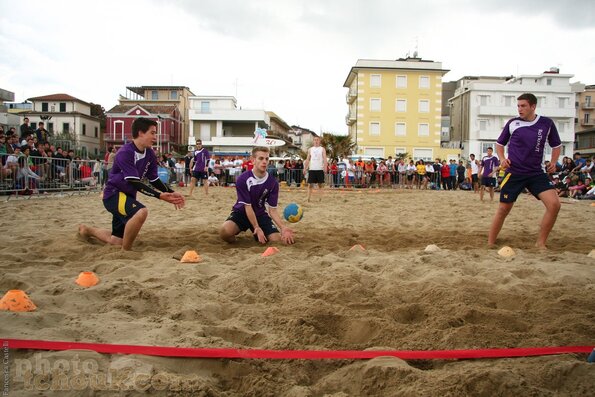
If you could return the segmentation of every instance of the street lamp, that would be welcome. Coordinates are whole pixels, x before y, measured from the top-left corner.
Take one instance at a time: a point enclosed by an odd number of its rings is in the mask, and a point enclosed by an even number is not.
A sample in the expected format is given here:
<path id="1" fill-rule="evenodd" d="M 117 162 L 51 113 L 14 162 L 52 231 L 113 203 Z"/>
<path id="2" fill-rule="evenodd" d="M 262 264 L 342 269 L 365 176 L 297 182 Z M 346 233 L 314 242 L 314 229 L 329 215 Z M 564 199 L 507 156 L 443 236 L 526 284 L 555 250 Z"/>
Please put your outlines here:
<path id="1" fill-rule="evenodd" d="M 158 151 L 161 155 L 162 154 L 161 149 L 161 121 L 163 118 L 159 115 L 157 115 L 158 121 L 158 128 L 157 139 Z"/>

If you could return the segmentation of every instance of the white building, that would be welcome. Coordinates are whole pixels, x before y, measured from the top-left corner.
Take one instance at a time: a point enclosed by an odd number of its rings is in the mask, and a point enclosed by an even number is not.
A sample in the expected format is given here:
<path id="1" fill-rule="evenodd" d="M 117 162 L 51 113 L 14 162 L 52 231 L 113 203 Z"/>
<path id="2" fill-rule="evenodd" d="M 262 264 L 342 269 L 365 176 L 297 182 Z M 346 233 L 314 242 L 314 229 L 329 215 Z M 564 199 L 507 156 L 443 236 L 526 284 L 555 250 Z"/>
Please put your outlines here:
<path id="1" fill-rule="evenodd" d="M 91 104 L 66 94 L 54 94 L 50 95 L 31 98 L 27 100 L 32 102 L 32 110 L 25 112 L 19 113 L 22 123 L 25 117 L 29 118 L 31 127 L 37 128 L 38 122 L 43 121 L 45 125 L 45 129 L 48 130 L 55 141 L 57 136 L 64 134 L 68 134 L 74 139 L 75 147 L 71 149 L 80 151 L 82 156 L 91 155 L 98 155 L 100 150 L 100 121 L 97 117 L 91 116 Z M 61 142 L 55 142 L 59 145 Z"/>
<path id="2" fill-rule="evenodd" d="M 254 132 L 258 128 L 268 129 L 270 125 L 270 118 L 265 110 L 250 110 L 238 109 L 235 97 L 229 96 L 191 96 L 189 114 L 189 145 L 194 145 L 194 140 L 201 139 L 203 146 L 208 147 L 215 155 L 248 155 L 253 147 Z"/>
<path id="3" fill-rule="evenodd" d="M 575 89 L 569 80 L 573 75 L 559 73 L 557 69 L 537 75 L 523 75 L 519 77 L 464 77 L 458 81 L 457 88 L 453 97 L 449 99 L 451 124 L 450 140 L 452 144 L 458 144 L 462 150 L 462 157 L 467 159 L 472 152 L 478 159 L 485 155 L 488 147 L 495 147 L 496 141 L 507 121 L 514 117 L 518 117 L 516 98 L 523 93 L 533 93 L 538 100 L 536 113 L 553 119 L 559 132 L 563 145 L 561 156 L 572 156 L 574 141 L 575 96 Z M 546 155 L 551 154 L 551 148 L 546 144 Z"/>

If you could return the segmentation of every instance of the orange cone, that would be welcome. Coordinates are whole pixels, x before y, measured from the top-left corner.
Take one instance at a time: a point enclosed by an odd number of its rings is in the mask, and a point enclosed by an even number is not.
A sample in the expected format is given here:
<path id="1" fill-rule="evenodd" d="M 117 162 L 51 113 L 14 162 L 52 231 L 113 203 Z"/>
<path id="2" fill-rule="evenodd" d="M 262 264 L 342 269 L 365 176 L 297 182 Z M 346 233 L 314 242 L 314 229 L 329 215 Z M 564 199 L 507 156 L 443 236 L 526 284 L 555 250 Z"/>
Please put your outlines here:
<path id="1" fill-rule="evenodd" d="M 261 257 L 266 257 L 274 255 L 280 252 L 280 251 L 278 248 L 274 247 L 268 247 L 262 255 L 261 253 Z"/>
<path id="2" fill-rule="evenodd" d="M 348 250 L 351 251 L 365 251 L 365 249 L 362 245 L 358 244 L 357 244 L 353 246 Z"/>
<path id="3" fill-rule="evenodd" d="M 188 250 L 190 251 L 186 251 L 180 261 L 180 262 L 185 263 L 197 263 L 201 261 L 202 260 L 198 253 L 197 252 L 193 250 Z"/>
<path id="4" fill-rule="evenodd" d="M 36 310 L 36 306 L 30 299 L 24 291 L 20 290 L 9 290 L 0 300 L 0 310 L 7 310 L 17 312 L 25 312 L 32 311 Z"/>
<path id="5" fill-rule="evenodd" d="M 81 272 L 76 280 L 75 279 L 76 284 L 86 288 L 97 285 L 99 283 L 99 279 L 98 276 L 93 272 L 87 271 L 85 272 Z"/>

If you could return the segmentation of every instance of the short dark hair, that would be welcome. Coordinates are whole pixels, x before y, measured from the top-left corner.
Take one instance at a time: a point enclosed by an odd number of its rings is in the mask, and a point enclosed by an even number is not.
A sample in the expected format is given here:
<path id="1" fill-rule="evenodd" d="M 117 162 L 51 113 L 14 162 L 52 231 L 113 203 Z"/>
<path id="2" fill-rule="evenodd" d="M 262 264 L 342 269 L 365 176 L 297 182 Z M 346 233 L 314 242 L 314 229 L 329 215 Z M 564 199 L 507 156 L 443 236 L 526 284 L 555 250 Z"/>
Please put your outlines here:
<path id="1" fill-rule="evenodd" d="M 252 156 L 256 156 L 254 155 L 258 152 L 263 152 L 270 153 L 270 149 L 267 147 L 257 147 L 259 146 L 252 148 Z"/>
<path id="2" fill-rule="evenodd" d="M 517 100 L 526 100 L 528 101 L 530 105 L 537 105 L 537 98 L 534 94 L 528 93 L 524 93 L 517 98 Z"/>
<path id="3" fill-rule="evenodd" d="M 493 148 L 491 147 L 489 147 L 485 150 L 487 151 L 488 150 L 492 150 L 493 152 Z"/>
<path id="4" fill-rule="evenodd" d="M 139 132 L 147 132 L 150 128 L 152 126 L 158 127 L 156 126 L 158 125 L 156 121 L 141 117 L 136 119 L 135 120 L 132 125 L 132 136 L 133 138 L 137 138 L 139 136 Z"/>
<path id="5" fill-rule="evenodd" d="M 472 154 L 470 154 L 470 158 L 472 155 L 472 157 L 476 157 L 475 156 L 472 152 Z"/>

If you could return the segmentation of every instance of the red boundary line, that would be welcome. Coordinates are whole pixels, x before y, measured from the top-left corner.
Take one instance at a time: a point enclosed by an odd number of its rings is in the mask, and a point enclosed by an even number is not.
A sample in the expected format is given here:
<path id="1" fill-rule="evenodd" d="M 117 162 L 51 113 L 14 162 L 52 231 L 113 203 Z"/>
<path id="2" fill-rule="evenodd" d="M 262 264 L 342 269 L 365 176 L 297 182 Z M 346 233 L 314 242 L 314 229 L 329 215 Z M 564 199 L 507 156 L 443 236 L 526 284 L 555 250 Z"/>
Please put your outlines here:
<path id="1" fill-rule="evenodd" d="M 496 358 L 553 355 L 573 353 L 590 353 L 595 346 L 544 347 L 538 348 L 514 348 L 463 350 L 404 351 L 394 350 L 346 351 L 306 350 L 270 350 L 248 349 L 165 347 L 71 342 L 32 340 L 8 339 L 0 338 L 2 347 L 13 349 L 53 350 L 59 351 L 68 350 L 91 350 L 99 353 L 114 354 L 133 354 L 168 357 L 217 358 L 274 359 L 369 359 L 381 356 L 392 356 L 407 360 L 434 359 L 463 359 Z"/>

